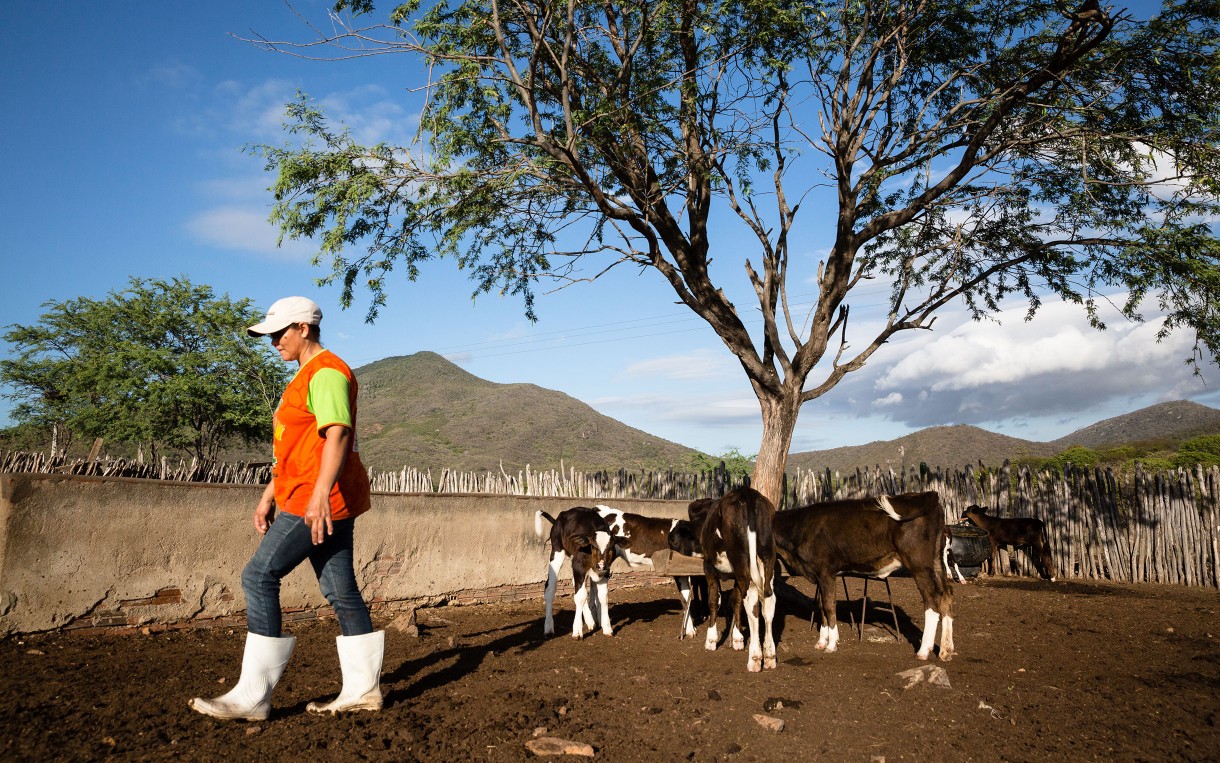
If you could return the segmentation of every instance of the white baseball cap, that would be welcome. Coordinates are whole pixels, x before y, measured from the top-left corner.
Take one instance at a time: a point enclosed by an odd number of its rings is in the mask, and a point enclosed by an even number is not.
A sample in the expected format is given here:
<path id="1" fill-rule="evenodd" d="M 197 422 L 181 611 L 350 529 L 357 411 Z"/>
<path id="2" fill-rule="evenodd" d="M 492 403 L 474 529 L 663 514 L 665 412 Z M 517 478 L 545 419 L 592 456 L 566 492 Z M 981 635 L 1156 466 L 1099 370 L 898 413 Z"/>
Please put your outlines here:
<path id="1" fill-rule="evenodd" d="M 318 305 L 308 298 L 296 296 L 281 299 L 272 304 L 268 311 L 265 320 L 247 329 L 248 335 L 256 337 L 274 333 L 294 324 L 305 323 L 312 325 L 320 325 L 322 318 L 322 312 Z"/>

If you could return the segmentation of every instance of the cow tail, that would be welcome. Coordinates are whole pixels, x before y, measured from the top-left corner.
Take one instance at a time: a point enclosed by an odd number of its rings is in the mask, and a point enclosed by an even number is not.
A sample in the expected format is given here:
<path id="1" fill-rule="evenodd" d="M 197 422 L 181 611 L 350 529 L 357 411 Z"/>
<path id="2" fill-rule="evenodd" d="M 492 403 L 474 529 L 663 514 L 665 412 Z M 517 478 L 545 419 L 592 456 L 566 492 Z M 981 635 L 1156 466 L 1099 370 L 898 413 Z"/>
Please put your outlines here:
<path id="1" fill-rule="evenodd" d="M 542 519 L 545 518 L 552 526 L 556 520 L 545 512 L 541 510 L 538 510 L 535 515 L 535 533 L 539 538 L 544 537 L 544 529 L 542 525 Z"/>
<path id="2" fill-rule="evenodd" d="M 758 554 L 758 532 L 756 528 L 747 530 L 750 575 L 753 585 L 760 591 L 765 590 L 764 586 L 765 576 Z"/>

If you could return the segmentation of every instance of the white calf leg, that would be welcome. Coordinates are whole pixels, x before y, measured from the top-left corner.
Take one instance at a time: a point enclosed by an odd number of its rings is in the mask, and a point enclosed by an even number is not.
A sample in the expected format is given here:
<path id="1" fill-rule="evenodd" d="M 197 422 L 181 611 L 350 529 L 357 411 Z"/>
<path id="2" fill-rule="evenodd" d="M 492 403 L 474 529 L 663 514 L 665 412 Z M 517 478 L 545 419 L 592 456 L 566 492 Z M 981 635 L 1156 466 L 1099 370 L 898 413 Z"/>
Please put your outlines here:
<path id="1" fill-rule="evenodd" d="M 548 562 L 547 569 L 547 580 L 545 588 L 545 610 L 544 635 L 553 635 L 554 631 L 553 610 L 554 598 L 557 584 L 558 571 L 566 556 L 565 552 L 561 552 Z"/>
<path id="2" fill-rule="evenodd" d="M 941 623 L 940 656 L 942 661 L 949 661 L 953 656 L 955 652 L 955 646 L 953 638 L 953 618 L 949 616 L 942 616 Z"/>
<path id="3" fill-rule="evenodd" d="M 762 649 L 763 655 L 763 669 L 775 669 L 777 665 L 776 648 L 773 636 L 773 619 L 776 606 L 776 596 L 773 591 L 771 596 L 764 598 L 762 606 L 764 625 L 764 640 Z"/>
<path id="4" fill-rule="evenodd" d="M 758 602 L 758 591 L 752 584 L 747 590 L 744 604 L 750 633 L 747 666 L 749 672 L 757 672 L 761 671 L 762 653 L 760 644 L 758 616 L 755 612 L 755 606 Z"/>
<path id="5" fill-rule="evenodd" d="M 940 615 L 933 609 L 930 608 L 925 610 L 925 623 L 920 647 L 916 655 L 919 660 L 926 660 L 930 656 L 934 643 L 936 635 L 936 630 Z"/>
<path id="6" fill-rule="evenodd" d="M 607 636 L 613 636 L 610 617 L 608 611 L 608 581 L 603 577 L 596 580 L 594 584 L 594 593 L 598 601 L 598 608 L 602 633 Z"/>
<path id="7" fill-rule="evenodd" d="M 714 610 L 712 614 L 709 618 L 705 642 L 705 648 L 710 651 L 716 651 L 719 639 L 717 624 L 717 616 Z"/>
<path id="8" fill-rule="evenodd" d="M 815 646 L 816 649 L 823 650 L 829 653 L 836 651 L 839 637 L 837 623 L 834 627 L 826 626 L 819 627 L 819 639 Z"/>
<path id="9" fill-rule="evenodd" d="M 588 604 L 588 581 L 586 580 L 574 593 L 575 613 L 573 623 L 572 637 L 579 639 L 583 637 L 585 624 L 588 620 L 588 628 L 593 629 L 592 616 Z"/>

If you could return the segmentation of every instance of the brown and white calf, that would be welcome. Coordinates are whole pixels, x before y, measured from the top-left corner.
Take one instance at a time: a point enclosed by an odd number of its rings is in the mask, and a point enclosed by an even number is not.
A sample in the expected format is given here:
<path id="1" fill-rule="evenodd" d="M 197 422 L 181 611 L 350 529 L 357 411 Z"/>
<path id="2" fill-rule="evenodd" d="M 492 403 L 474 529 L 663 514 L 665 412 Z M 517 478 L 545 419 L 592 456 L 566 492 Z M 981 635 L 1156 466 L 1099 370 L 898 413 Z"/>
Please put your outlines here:
<path id="1" fill-rule="evenodd" d="M 554 518 L 540 509 L 535 516 L 535 532 L 540 537 L 544 536 L 543 518 L 551 523 L 549 536 L 551 547 L 547 568 L 547 580 L 545 590 L 545 610 L 544 635 L 554 634 L 553 605 L 559 571 L 564 561 L 570 559 L 573 578 L 575 613 L 572 631 L 573 638 L 582 638 L 586 627 L 591 631 L 600 623 L 602 632 L 608 636 L 613 635 L 608 610 L 608 581 L 616 550 L 609 527 L 605 519 L 594 508 L 574 507 L 564 511 Z M 599 612 L 596 619 L 589 604 Z"/>
<path id="2" fill-rule="evenodd" d="M 940 625 L 940 658 L 946 662 L 954 655 L 952 596 L 951 586 L 945 572 L 943 552 L 947 537 L 945 518 L 936 492 L 824 502 L 778 513 L 775 520 L 776 551 L 787 566 L 817 585 L 822 622 L 816 647 L 832 653 L 837 647 L 838 635 L 835 608 L 835 577 L 844 571 L 884 578 L 901 568 L 906 568 L 914 579 L 925 606 L 924 634 L 916 655 L 921 661 L 928 658 L 933 648 L 938 621 Z"/>
<path id="3" fill-rule="evenodd" d="M 705 646 L 713 652 L 719 644 L 717 604 L 720 600 L 720 573 L 731 574 L 734 584 L 731 594 L 730 627 L 733 649 L 743 649 L 739 620 L 743 602 L 750 630 L 747 667 L 750 672 L 776 668 L 776 653 L 772 626 L 777 599 L 772 584 L 776 553 L 772 527 L 776 512 L 773 504 L 759 492 L 750 488 L 739 488 L 708 504 L 700 536 L 703 553 L 705 576 L 709 589 L 710 611 Z M 760 640 L 759 625 L 760 608 L 764 632 Z"/>
<path id="4" fill-rule="evenodd" d="M 972 504 L 962 514 L 961 519 L 968 520 L 988 533 L 991 549 L 989 560 L 993 575 L 996 555 L 1000 547 L 1009 545 L 1019 549 L 1026 550 L 1042 578 L 1053 582 L 1056 578 L 1054 563 L 1050 551 L 1049 539 L 1044 522 L 1036 518 L 1001 518 L 988 515 L 982 507 Z"/>
<path id="5" fill-rule="evenodd" d="M 616 547 L 616 557 L 623 560 L 633 567 L 653 567 L 652 556 L 655 552 L 670 549 L 669 535 L 682 520 L 650 517 L 622 511 L 599 503 L 595 508 L 607 522 Z M 674 580 L 686 612 L 691 598 L 692 581 L 690 576 L 675 576 Z M 689 620 L 684 623 L 685 635 L 692 636 L 696 633 L 693 624 Z"/>

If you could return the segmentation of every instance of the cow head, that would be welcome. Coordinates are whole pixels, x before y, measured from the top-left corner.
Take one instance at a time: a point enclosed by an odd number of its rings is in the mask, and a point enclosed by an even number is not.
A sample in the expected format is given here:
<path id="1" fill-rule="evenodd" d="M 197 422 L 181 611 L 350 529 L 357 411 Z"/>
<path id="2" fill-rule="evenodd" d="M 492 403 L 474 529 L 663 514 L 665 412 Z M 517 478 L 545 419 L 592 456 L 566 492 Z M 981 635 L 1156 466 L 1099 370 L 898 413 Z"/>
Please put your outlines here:
<path id="1" fill-rule="evenodd" d="M 986 513 L 983 508 L 977 505 L 971 505 L 966 508 L 961 515 L 960 519 L 969 521 L 975 525 L 981 527 L 982 523 L 979 517 L 985 517 Z"/>
<path id="2" fill-rule="evenodd" d="M 668 545 L 671 550 L 687 556 L 702 556 L 702 549 L 697 527 L 694 523 L 686 520 L 679 520 L 668 534 Z"/>
<path id="3" fill-rule="evenodd" d="M 617 554 L 617 549 L 609 532 L 597 531 L 593 533 L 573 535 L 572 539 L 579 551 L 588 554 L 588 569 L 597 572 L 600 576 L 609 577 L 611 565 Z"/>

